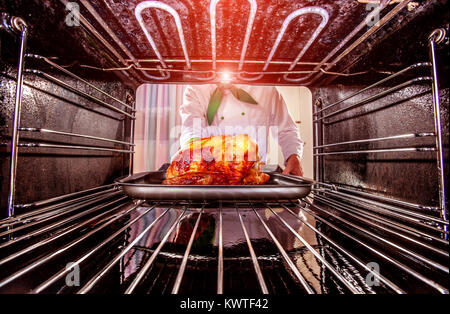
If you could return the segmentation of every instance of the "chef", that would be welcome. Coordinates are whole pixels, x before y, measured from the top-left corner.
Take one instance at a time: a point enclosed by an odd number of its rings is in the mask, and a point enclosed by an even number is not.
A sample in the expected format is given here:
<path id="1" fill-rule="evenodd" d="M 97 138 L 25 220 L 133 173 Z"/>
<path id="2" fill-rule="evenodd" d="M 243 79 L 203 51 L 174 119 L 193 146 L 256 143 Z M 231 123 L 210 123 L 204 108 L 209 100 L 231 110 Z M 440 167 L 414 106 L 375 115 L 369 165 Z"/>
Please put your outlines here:
<path id="1" fill-rule="evenodd" d="M 195 139 L 224 134 L 230 135 L 243 134 L 248 134 L 258 143 L 259 153 L 262 160 L 266 161 L 268 137 L 270 131 L 281 147 L 284 158 L 285 169 L 282 173 L 303 176 L 301 161 L 303 144 L 296 125 L 289 113 L 285 102 L 275 87 L 267 86 L 233 85 L 227 82 L 219 84 L 199 85 L 188 85 L 183 96 L 183 102 L 180 107 L 180 112 L 182 123 L 180 142 L 181 146 Z"/>

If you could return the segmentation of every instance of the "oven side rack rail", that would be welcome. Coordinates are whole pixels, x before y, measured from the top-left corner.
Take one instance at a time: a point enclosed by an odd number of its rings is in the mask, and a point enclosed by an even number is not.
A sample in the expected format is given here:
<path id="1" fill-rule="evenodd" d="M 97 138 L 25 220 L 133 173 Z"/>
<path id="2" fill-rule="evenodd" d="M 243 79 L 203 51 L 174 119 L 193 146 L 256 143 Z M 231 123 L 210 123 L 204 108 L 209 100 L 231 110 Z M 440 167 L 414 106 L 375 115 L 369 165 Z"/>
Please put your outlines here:
<path id="1" fill-rule="evenodd" d="M 28 33 L 28 27 L 25 21 L 18 17 L 12 17 L 6 13 L 2 13 L 2 23 L 0 28 L 14 35 L 20 35 L 20 45 L 18 61 L 16 92 L 14 110 L 14 117 L 11 144 L 10 178 L 8 198 L 8 217 L 14 216 L 14 207 L 26 207 L 26 205 L 15 204 L 15 189 L 17 173 L 17 167 L 19 147 L 28 148 L 44 148 L 63 149 L 87 151 L 98 151 L 128 154 L 134 154 L 134 144 L 135 106 L 134 101 L 125 102 L 115 97 L 54 62 L 48 58 L 34 54 L 26 53 L 26 44 Z M 71 92 L 116 113 L 121 114 L 119 118 L 107 115 L 109 117 L 121 121 L 125 124 L 126 119 L 130 119 L 130 141 L 118 140 L 107 138 L 58 130 L 54 130 L 29 126 L 24 127 L 20 125 L 20 118 L 21 114 L 23 85 L 27 84 L 32 87 L 33 83 L 24 83 L 23 78 L 26 73 L 33 75 L 38 75 L 66 90 Z M 33 142 L 23 142 L 19 141 L 21 132 L 45 134 L 51 134 L 73 138 L 78 138 L 109 143 L 113 144 L 115 147 L 108 147 L 93 145 L 78 145 L 70 143 L 55 144 L 53 143 L 46 143 L 45 140 L 33 139 Z M 85 86 L 94 90 L 103 96 L 107 100 L 103 100 L 98 97 L 77 88 L 52 75 L 41 70 L 28 68 L 25 67 L 25 62 L 27 58 L 43 62 L 48 66 L 81 83 Z M 132 158 L 130 158 L 129 172 L 132 172 Z M 2 143 L 2 145 L 8 145 L 8 143 Z M 87 110 L 91 109 L 82 107 Z"/>
<path id="2" fill-rule="evenodd" d="M 357 194 L 363 199 L 370 201 L 371 199 L 386 208 L 399 208 L 410 212 L 429 211 L 428 214 L 438 212 L 443 223 L 444 238 L 448 237 L 448 215 L 446 205 L 446 200 L 443 153 L 441 115 L 435 46 L 444 42 L 447 35 L 445 29 L 437 29 L 430 34 L 428 41 L 430 61 L 414 64 L 394 73 L 383 79 L 344 97 L 330 104 L 323 104 L 319 98 L 313 108 L 314 141 L 313 152 L 315 163 L 315 179 L 318 183 L 317 190 L 324 191 L 330 194 L 343 193 Z M 357 187 L 350 187 L 324 181 L 323 166 L 325 162 L 324 156 L 337 155 L 347 156 L 370 153 L 374 154 L 381 153 L 388 153 L 397 154 L 406 152 L 427 153 L 431 152 L 436 155 L 437 175 L 439 194 L 439 206 L 422 205 L 394 199 L 377 194 L 360 191 Z M 368 138 L 330 143 L 324 143 L 323 135 L 325 127 L 341 121 L 351 119 L 358 116 L 350 114 L 340 118 L 345 114 L 383 97 L 388 96 L 413 84 L 430 84 L 430 90 L 426 92 L 432 94 L 433 108 L 434 130 L 424 130 L 375 138 Z M 426 138 L 434 138 L 434 145 L 410 145 L 395 147 L 384 147 L 373 149 L 345 149 L 345 147 L 362 144 L 382 143 L 405 141 L 410 142 L 411 138 L 420 141 Z M 383 84 L 400 78 L 408 73 L 416 76 L 372 95 L 366 96 L 352 103 L 353 98 Z M 425 76 L 414 71 L 428 70 L 431 75 Z"/>

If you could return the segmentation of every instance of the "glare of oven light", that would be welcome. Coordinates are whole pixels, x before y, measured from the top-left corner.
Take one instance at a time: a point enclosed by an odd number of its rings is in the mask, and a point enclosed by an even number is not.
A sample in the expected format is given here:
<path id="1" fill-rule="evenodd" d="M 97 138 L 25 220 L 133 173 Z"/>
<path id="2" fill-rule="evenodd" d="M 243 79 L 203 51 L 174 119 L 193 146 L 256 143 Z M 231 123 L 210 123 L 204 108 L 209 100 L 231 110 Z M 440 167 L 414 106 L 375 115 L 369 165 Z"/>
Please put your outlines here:
<path id="1" fill-rule="evenodd" d="M 230 72 L 226 71 L 223 71 L 221 74 L 221 82 L 226 83 L 230 83 L 231 79 L 231 75 Z"/>

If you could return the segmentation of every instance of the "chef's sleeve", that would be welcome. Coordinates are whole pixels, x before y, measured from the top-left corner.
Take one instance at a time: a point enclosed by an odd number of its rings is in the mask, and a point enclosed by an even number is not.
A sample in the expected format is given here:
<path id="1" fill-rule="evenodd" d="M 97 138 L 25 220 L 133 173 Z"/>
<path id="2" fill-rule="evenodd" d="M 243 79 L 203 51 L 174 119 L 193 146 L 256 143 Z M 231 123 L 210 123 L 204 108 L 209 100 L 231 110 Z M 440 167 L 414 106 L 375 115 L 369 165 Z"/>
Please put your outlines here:
<path id="1" fill-rule="evenodd" d="M 206 113 L 210 95 L 198 87 L 188 84 L 183 95 L 183 101 L 180 106 L 181 126 L 180 146 L 182 146 L 192 139 L 212 136 L 221 134 L 223 132 L 218 126 L 208 126 Z"/>

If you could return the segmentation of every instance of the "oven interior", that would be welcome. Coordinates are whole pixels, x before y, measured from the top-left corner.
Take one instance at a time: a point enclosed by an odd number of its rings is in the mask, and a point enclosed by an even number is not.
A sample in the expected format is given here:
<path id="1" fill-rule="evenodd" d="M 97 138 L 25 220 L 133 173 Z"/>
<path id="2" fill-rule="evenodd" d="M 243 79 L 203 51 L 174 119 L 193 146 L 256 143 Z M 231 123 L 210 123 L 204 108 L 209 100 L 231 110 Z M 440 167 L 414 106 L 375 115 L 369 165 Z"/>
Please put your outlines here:
<path id="1" fill-rule="evenodd" d="M 443 0 L 400 1 L 335 1 L 175 0 L 11 1 L 1 0 L 0 49 L 1 132 L 0 293 L 189 293 L 193 294 L 252 293 L 288 294 L 301 293 L 336 294 L 349 293 L 449 293 L 447 193 L 448 189 L 448 119 L 449 101 L 448 72 L 448 2 Z M 239 84 L 307 86 L 313 94 L 314 144 L 314 185 L 311 195 L 303 199 L 255 201 L 147 201 L 130 199 L 114 181 L 133 172 L 135 109 L 135 89 L 141 84 L 216 84 L 226 70 Z"/>

